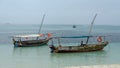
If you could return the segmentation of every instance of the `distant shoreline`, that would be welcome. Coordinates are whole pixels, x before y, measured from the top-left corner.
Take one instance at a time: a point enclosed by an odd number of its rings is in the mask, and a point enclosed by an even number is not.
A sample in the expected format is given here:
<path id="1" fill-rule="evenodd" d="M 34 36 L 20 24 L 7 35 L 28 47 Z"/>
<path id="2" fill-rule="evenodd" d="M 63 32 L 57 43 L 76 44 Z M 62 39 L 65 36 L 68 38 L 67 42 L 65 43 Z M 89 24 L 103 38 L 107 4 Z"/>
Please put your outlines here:
<path id="1" fill-rule="evenodd" d="M 31 24 L 27 23 L 18 23 L 20 24 L 16 23 L 0 23 L 0 25 L 41 25 L 38 23 L 33 24 L 29 23 Z M 75 25 L 78 26 L 76 25 L 80 26 L 78 25 L 83 26 L 85 25 L 88 26 L 91 24 L 42 24 L 45 25 Z M 94 26 L 120 26 L 120 25 L 116 25 L 104 24 L 94 24 Z"/>

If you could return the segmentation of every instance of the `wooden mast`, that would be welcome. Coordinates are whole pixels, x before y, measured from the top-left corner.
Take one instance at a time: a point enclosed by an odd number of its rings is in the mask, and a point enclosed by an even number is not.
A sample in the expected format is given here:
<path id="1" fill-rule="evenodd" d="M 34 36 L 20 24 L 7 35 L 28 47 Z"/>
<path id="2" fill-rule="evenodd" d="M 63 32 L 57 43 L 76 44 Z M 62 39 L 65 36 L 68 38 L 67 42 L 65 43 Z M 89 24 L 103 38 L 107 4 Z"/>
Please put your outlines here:
<path id="1" fill-rule="evenodd" d="M 44 13 L 41 23 L 38 33 L 39 34 L 40 34 L 43 23 L 44 21 L 45 15 Z M 38 41 L 38 36 L 37 39 Z"/>
<path id="2" fill-rule="evenodd" d="M 91 35 L 93 24 L 96 18 L 97 14 L 98 13 L 96 13 L 91 23 L 91 24 L 89 32 L 89 36 L 91 36 Z M 89 38 L 88 36 L 86 43 L 87 44 L 89 40 Z"/>

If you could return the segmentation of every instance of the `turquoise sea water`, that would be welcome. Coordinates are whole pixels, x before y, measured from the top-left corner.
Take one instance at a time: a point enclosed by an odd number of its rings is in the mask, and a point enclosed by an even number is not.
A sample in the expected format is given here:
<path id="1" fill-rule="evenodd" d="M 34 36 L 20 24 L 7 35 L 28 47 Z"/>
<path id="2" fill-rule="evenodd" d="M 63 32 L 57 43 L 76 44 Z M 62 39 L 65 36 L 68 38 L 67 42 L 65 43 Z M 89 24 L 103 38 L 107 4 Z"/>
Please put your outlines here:
<path id="1" fill-rule="evenodd" d="M 12 43 L 11 36 L 21 34 L 28 34 L 37 33 L 39 28 L 39 25 L 25 25 L 19 24 L 21 25 L 11 24 L 1 24 L 0 27 L 0 68 L 62 68 L 74 66 L 94 65 L 109 64 L 119 64 L 120 62 L 120 53 L 119 55 L 120 49 L 120 26 L 116 26 L 98 25 L 94 26 L 93 31 L 92 29 L 92 34 L 95 35 L 104 35 L 108 36 L 107 39 L 110 42 L 108 46 L 106 47 L 101 51 L 92 52 L 74 53 L 63 53 L 59 54 L 57 53 L 51 54 L 48 45 L 41 46 L 35 47 L 22 47 L 14 48 L 14 46 Z M 89 30 L 89 26 L 85 25 L 77 25 L 77 28 L 72 28 L 72 25 L 44 25 L 42 28 L 42 29 L 41 33 L 45 33 L 49 32 L 53 33 L 54 36 L 62 36 L 79 35 L 87 35 Z"/>

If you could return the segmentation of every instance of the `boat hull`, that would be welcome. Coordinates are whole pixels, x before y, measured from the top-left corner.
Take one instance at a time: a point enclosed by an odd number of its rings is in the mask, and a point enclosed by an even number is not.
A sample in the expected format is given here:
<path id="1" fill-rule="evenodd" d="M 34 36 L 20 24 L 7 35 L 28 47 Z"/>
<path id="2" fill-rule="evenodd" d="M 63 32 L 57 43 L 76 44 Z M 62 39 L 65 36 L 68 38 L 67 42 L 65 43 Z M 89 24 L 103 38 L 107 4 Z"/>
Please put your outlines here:
<path id="1" fill-rule="evenodd" d="M 39 46 L 47 44 L 49 41 L 49 39 L 44 39 L 40 40 L 35 40 L 23 41 L 13 41 L 15 47 L 26 47 Z"/>
<path id="2" fill-rule="evenodd" d="M 67 53 L 71 52 L 69 53 L 74 52 L 85 52 L 98 51 L 103 49 L 108 43 L 109 42 L 101 42 L 103 43 L 95 44 L 90 44 L 79 46 L 64 46 L 52 47 L 54 48 L 50 50 L 53 50 L 50 52 L 61 53 Z"/>

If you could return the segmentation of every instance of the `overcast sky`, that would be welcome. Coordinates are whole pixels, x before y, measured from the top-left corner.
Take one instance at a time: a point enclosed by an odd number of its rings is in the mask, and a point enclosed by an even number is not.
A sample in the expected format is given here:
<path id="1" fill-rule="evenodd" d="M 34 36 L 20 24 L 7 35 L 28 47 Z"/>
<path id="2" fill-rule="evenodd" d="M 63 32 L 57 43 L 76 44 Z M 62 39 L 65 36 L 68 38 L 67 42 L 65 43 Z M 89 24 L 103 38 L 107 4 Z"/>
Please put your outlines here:
<path id="1" fill-rule="evenodd" d="M 41 21 L 43 14 L 46 14 L 44 22 L 44 24 L 90 24 L 95 14 L 98 13 L 98 15 L 95 21 L 95 24 L 104 25 L 120 25 L 120 0 L 0 0 L 0 23 L 4 23 L 21 24 L 19 23 L 26 24 L 39 24 Z"/>

